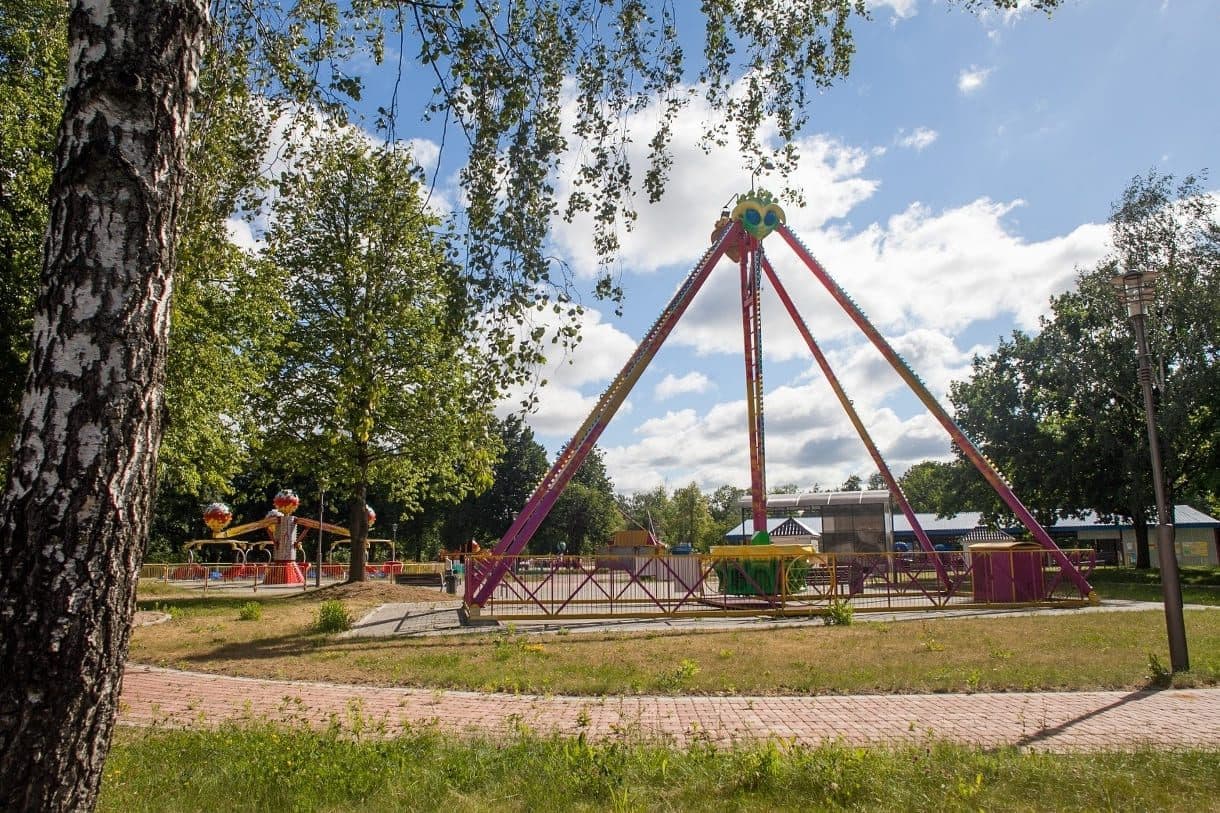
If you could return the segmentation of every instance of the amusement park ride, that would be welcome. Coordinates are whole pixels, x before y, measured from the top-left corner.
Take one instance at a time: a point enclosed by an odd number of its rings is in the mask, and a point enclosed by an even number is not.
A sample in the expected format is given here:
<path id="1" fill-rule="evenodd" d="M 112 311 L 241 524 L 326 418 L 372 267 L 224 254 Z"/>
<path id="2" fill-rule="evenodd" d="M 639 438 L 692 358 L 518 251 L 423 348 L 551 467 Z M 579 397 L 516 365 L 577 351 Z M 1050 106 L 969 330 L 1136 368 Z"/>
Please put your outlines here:
<path id="1" fill-rule="evenodd" d="M 783 209 L 767 191 L 753 189 L 738 196 L 734 209 L 722 212 L 712 235 L 712 244 L 691 272 L 541 481 L 483 566 L 468 570 L 465 596 L 468 613 L 477 615 L 512 569 L 514 557 L 521 554 L 561 494 L 721 258 L 726 256 L 738 265 L 740 275 L 751 486 L 752 524 L 755 544 L 767 544 L 761 305 L 762 282 L 764 275 L 786 309 L 870 455 L 941 582 L 949 589 L 949 575 L 893 474 L 768 259 L 761 243 L 772 233 L 778 234 L 904 381 L 1060 570 L 1059 580 L 1074 585 L 1082 599 L 1098 600 L 1087 580 L 1013 492 L 1009 483 L 961 430 L 920 379 L 788 227 Z"/>
<path id="2" fill-rule="evenodd" d="M 250 551 L 272 547 L 271 560 L 263 581 L 267 585 L 304 585 L 308 564 L 297 562 L 297 554 L 311 530 L 334 534 L 341 541 L 350 541 L 350 532 L 344 527 L 294 515 L 300 504 L 299 496 L 292 490 L 283 489 L 273 497 L 273 508 L 263 519 L 227 528 L 233 517 L 232 511 L 223 503 L 213 503 L 206 508 L 203 515 L 204 522 L 212 530 L 212 538 L 189 542 L 186 547 L 193 557 L 193 551 L 209 545 L 226 544 L 235 551 L 244 565 Z M 242 535 L 264 529 L 268 533 L 269 541 L 239 540 Z M 375 523 L 376 515 L 371 508 L 366 506 L 369 528 Z M 304 533 L 298 534 L 298 529 L 304 529 Z"/>

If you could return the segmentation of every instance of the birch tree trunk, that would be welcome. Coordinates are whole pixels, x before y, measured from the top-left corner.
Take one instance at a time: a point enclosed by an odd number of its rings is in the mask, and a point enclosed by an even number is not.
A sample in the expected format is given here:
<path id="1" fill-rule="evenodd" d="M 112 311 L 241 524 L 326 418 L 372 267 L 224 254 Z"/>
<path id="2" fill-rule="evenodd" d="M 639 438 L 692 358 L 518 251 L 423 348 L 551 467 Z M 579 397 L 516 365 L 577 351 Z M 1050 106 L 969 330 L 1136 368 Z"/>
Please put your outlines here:
<path id="1" fill-rule="evenodd" d="M 115 720 L 138 572 L 146 540 L 162 420 L 162 388 L 169 323 L 173 238 L 183 184 L 186 136 L 207 19 L 204 0 L 73 0 L 69 22 L 69 57 L 65 113 L 60 127 L 40 294 L 35 313 L 33 345 L 12 459 L 0 512 L 0 810 L 80 810 L 94 807 Z"/>

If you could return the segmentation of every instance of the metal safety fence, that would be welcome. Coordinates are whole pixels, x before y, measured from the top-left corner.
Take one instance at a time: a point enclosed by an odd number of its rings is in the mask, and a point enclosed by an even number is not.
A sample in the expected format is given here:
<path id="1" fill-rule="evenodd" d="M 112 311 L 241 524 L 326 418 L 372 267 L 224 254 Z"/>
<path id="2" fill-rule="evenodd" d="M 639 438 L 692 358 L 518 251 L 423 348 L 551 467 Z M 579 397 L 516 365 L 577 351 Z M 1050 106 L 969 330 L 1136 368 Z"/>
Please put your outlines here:
<path id="1" fill-rule="evenodd" d="M 326 585 L 348 580 L 350 567 L 347 563 L 322 563 L 319 574 L 316 563 L 308 562 L 286 563 L 210 563 L 189 562 L 185 563 L 148 563 L 141 567 L 139 578 L 145 582 L 157 582 L 180 587 L 206 590 L 242 588 L 246 589 L 275 588 L 290 588 L 305 589 L 320 583 Z M 367 578 L 393 581 L 401 576 L 436 574 L 438 582 L 445 565 L 438 562 L 391 562 L 372 563 L 365 565 Z"/>
<path id="2" fill-rule="evenodd" d="M 899 611 L 992 606 L 1077 606 L 1090 602 L 1046 551 L 1025 549 L 982 552 L 806 554 L 768 550 L 746 555 L 552 556 L 495 556 L 489 554 L 467 557 L 463 592 L 469 613 L 480 617 L 507 620 L 550 618 L 658 617 L 760 615 L 814 615 L 827 613 L 838 603 L 849 604 L 854 611 Z M 1087 577 L 1095 565 L 1094 550 L 1064 550 L 1071 564 Z M 487 579 L 500 579 L 489 599 L 477 607 L 472 600 Z"/>

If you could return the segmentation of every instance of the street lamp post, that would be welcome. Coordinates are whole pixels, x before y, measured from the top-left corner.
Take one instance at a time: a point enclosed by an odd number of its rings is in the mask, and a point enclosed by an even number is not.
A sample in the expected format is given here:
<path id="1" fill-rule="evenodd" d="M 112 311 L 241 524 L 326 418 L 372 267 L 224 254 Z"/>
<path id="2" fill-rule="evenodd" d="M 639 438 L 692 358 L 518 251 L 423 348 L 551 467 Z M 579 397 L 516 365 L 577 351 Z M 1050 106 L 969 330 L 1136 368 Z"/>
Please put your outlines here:
<path id="1" fill-rule="evenodd" d="M 325 493 L 324 485 L 319 490 L 319 510 L 318 521 L 319 525 L 317 533 L 317 567 L 315 577 L 315 587 L 320 589 L 322 576 L 323 562 L 323 549 L 324 543 L 323 539 L 324 529 Z"/>
<path id="2" fill-rule="evenodd" d="M 1136 338 L 1138 359 L 1138 379 L 1142 388 L 1150 451 L 1154 491 L 1158 517 L 1157 538 L 1158 556 L 1170 652 L 1171 669 L 1175 672 L 1189 669 L 1189 662 L 1183 615 L 1183 605 L 1171 514 L 1166 495 L 1152 384 L 1152 370 L 1145 325 L 1147 307 L 1154 301 L 1156 273 L 1133 271 L 1114 278 L 1113 282 L 1126 306 Z"/>

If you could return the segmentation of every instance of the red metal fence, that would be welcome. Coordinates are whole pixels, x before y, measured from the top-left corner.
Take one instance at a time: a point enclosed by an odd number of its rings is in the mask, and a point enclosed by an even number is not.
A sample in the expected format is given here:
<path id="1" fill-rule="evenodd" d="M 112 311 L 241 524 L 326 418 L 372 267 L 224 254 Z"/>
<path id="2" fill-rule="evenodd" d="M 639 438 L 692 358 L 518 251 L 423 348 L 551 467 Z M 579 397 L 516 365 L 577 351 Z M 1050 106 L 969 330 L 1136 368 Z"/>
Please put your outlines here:
<path id="1" fill-rule="evenodd" d="M 1076 606 L 1090 602 L 1064 574 L 1050 554 L 1040 549 L 981 553 L 947 552 L 936 554 L 945 576 L 941 577 L 931 553 L 842 554 L 752 554 L 746 557 L 699 555 L 664 555 L 633 557 L 498 557 L 489 555 L 467 558 L 463 596 L 472 614 L 498 619 L 758 615 L 812 615 L 826 613 L 837 602 L 847 603 L 855 611 L 933 610 L 954 607 L 1037 605 Z M 1094 550 L 1065 550 L 1070 561 L 1087 577 L 1094 565 Z M 476 609 L 473 599 L 489 575 L 505 573 L 487 601 Z"/>
<path id="2" fill-rule="evenodd" d="M 272 563 L 246 563 L 214 564 L 193 562 L 191 563 L 144 564 L 140 572 L 140 580 L 161 582 L 187 588 L 210 589 L 233 588 L 293 587 L 303 589 L 316 583 L 315 562 L 298 562 L 294 564 Z M 432 573 L 439 574 L 444 568 L 443 563 L 430 562 L 424 563 L 390 561 L 366 564 L 366 577 L 373 579 L 392 580 L 400 574 Z M 348 580 L 349 565 L 342 563 L 322 563 L 321 568 L 321 584 L 329 584 Z"/>

